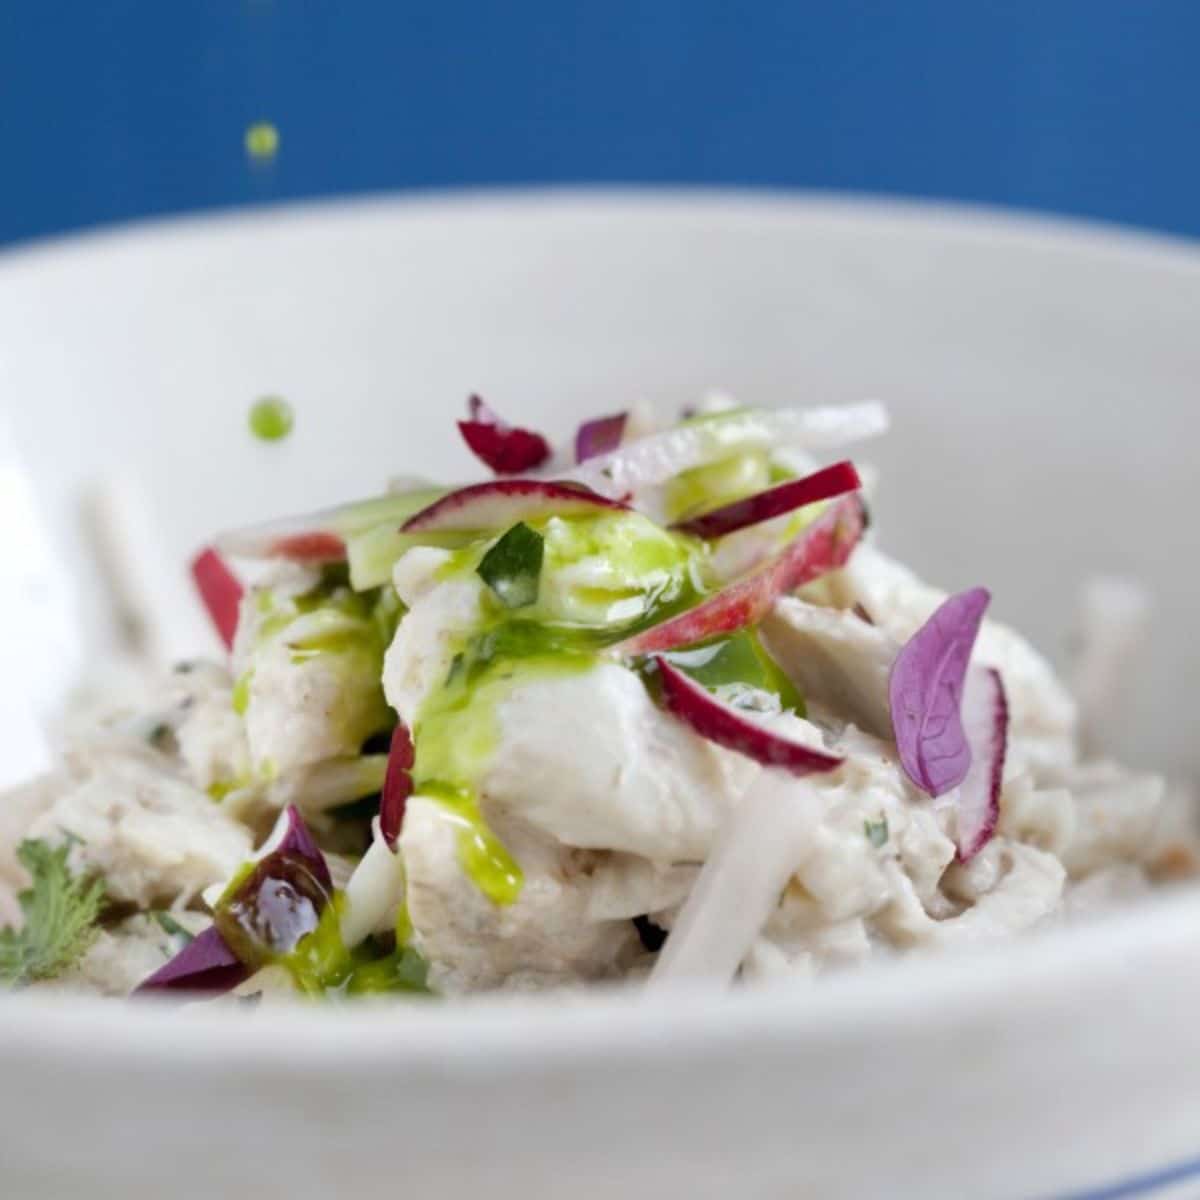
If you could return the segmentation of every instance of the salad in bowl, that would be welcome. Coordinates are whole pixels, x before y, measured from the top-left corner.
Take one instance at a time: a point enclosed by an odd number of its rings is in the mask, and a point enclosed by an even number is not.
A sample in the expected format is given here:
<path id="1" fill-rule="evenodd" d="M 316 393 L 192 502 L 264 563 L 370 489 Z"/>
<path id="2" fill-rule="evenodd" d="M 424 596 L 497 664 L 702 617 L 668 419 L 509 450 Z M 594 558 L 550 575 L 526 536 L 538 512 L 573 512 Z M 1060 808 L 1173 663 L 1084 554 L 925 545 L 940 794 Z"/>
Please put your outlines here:
<path id="1" fill-rule="evenodd" d="M 409 477 L 367 501 L 219 535 L 193 561 L 194 582 L 229 653 L 224 661 L 178 662 L 134 711 L 121 706 L 70 739 L 54 772 L 0 797 L 0 981 L 12 987 L 67 987 L 111 995 L 250 998 L 450 995 L 616 981 L 654 988 L 685 978 L 724 984 L 810 977 L 877 958 L 1003 939 L 1145 891 L 1158 879 L 1190 872 L 1197 858 L 1189 808 L 1169 796 L 1164 780 L 1088 754 L 1075 697 L 1023 637 L 991 619 L 985 586 L 946 595 L 876 548 L 870 529 L 870 471 L 842 455 L 888 425 L 880 405 L 757 411 L 714 399 L 667 425 L 639 408 L 590 420 L 557 452 L 541 434 L 509 424 L 475 396 L 458 428 L 489 478 L 453 487 Z"/>

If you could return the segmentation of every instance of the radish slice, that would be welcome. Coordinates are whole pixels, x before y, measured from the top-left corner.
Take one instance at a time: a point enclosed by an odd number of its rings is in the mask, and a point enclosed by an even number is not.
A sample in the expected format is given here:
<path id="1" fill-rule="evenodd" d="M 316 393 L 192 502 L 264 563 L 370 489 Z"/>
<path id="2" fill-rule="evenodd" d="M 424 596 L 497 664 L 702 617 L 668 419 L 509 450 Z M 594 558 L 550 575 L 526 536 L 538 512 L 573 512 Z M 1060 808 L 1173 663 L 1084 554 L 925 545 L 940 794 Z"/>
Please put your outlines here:
<path id="1" fill-rule="evenodd" d="M 973 667 L 967 675 L 962 702 L 962 723 L 971 752 L 971 763 L 958 793 L 956 845 L 958 861 L 967 862 L 984 847 L 992 837 L 999 819 L 999 804 L 1007 745 L 1009 718 L 1007 699 L 1001 676 L 994 668 Z"/>
<path id="2" fill-rule="evenodd" d="M 413 790 L 413 780 L 410 772 L 415 760 L 415 752 L 410 733 L 404 722 L 400 721 L 393 732 L 390 747 L 386 774 L 380 802 L 380 827 L 382 836 L 390 849 L 395 850 L 402 827 L 407 801 Z"/>
<path id="3" fill-rule="evenodd" d="M 218 994 L 231 990 L 250 977 L 252 972 L 238 958 L 215 926 L 211 926 L 194 938 L 168 962 L 140 983 L 134 990 L 134 995 L 160 991 L 179 991 Z"/>
<path id="4" fill-rule="evenodd" d="M 782 515 L 809 504 L 830 499 L 861 487 L 861 480 L 852 462 L 843 461 L 800 479 L 792 480 L 673 526 L 681 531 L 705 538 L 715 538 Z"/>
<path id="5" fill-rule="evenodd" d="M 778 556 L 750 575 L 718 591 L 692 609 L 632 637 L 614 647 L 617 652 L 629 656 L 662 652 L 759 623 L 766 616 L 777 598 L 845 564 L 867 527 L 867 512 L 861 499 L 855 494 L 835 502 L 821 517 L 796 537 Z"/>
<path id="6" fill-rule="evenodd" d="M 813 449 L 831 448 L 885 432 L 888 424 L 886 411 L 881 404 L 872 402 L 858 405 L 805 409 L 736 412 L 642 438 L 576 466 L 567 474 L 606 496 L 621 497 L 644 487 L 663 484 L 680 472 L 748 450 L 788 448 Z"/>
<path id="7" fill-rule="evenodd" d="M 781 772 L 766 770 L 761 773 L 728 815 L 656 961 L 648 981 L 651 987 L 667 986 L 688 980 L 728 985 L 779 902 L 781 894 L 809 847 L 822 810 L 812 787 Z"/>
<path id="8" fill-rule="evenodd" d="M 428 506 L 444 493 L 445 489 L 424 488 L 403 494 L 392 493 L 302 515 L 248 526 L 221 534 L 215 542 L 221 551 L 231 556 L 258 559 L 280 558 L 311 564 L 342 561 L 346 558 L 348 540 L 381 527 L 395 528 L 417 511 Z"/>
<path id="9" fill-rule="evenodd" d="M 538 467 L 550 457 L 551 451 L 548 442 L 540 434 L 523 428 L 509 426 L 477 396 L 469 397 L 470 420 L 458 422 L 460 432 L 474 454 L 497 474 L 506 475 L 518 474 Z"/>
<path id="10" fill-rule="evenodd" d="M 240 605 L 244 591 L 242 585 L 215 549 L 207 548 L 195 557 L 191 564 L 191 572 L 201 598 L 212 622 L 227 649 L 232 649 L 237 629 Z"/>
<path id="11" fill-rule="evenodd" d="M 751 719 L 743 712 L 723 702 L 664 658 L 656 657 L 655 662 L 662 680 L 667 708 L 703 737 L 764 765 L 778 767 L 798 776 L 834 770 L 842 765 L 842 759 L 778 733 Z"/>
<path id="12" fill-rule="evenodd" d="M 575 442 L 575 454 L 577 464 L 602 454 L 608 453 L 620 446 L 629 413 L 622 412 L 614 415 L 597 418 L 582 424 L 577 431 Z"/>
<path id="13" fill-rule="evenodd" d="M 491 481 L 462 488 L 446 496 L 409 518 L 400 529 L 405 534 L 456 532 L 477 532 L 508 528 L 517 523 L 553 516 L 563 517 L 593 514 L 600 511 L 628 511 L 626 505 L 570 485 L 525 479 Z"/>

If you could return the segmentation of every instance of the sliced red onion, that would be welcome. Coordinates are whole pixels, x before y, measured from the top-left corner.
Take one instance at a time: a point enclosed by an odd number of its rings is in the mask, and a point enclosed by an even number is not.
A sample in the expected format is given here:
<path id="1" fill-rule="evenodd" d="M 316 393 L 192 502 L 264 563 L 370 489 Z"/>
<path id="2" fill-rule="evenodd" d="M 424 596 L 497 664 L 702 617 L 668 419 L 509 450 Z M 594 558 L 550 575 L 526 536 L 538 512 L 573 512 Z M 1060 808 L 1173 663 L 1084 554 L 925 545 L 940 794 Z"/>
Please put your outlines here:
<path id="1" fill-rule="evenodd" d="M 703 538 L 715 538 L 769 520 L 807 505 L 833 498 L 861 487 L 861 481 L 853 463 L 842 461 L 800 479 L 792 480 L 676 525 L 677 529 Z"/>
<path id="2" fill-rule="evenodd" d="M 568 474 L 606 496 L 619 497 L 647 487 L 663 484 L 680 472 L 748 450 L 787 448 L 823 450 L 884 433 L 888 423 L 886 411 L 881 404 L 873 403 L 808 409 L 735 411 L 716 420 L 681 426 L 636 440 L 575 466 Z"/>
<path id="3" fill-rule="evenodd" d="M 460 431 L 472 452 L 494 472 L 501 475 L 514 475 L 537 468 L 551 456 L 550 444 L 540 434 L 523 428 L 509 426 L 479 397 L 474 395 L 469 398 L 470 420 L 458 422 Z"/>
<path id="4" fill-rule="evenodd" d="M 135 992 L 170 990 L 216 993 L 228 991 L 250 977 L 262 962 L 254 955 L 256 927 L 274 930 L 292 944 L 310 930 L 335 889 L 328 864 L 295 806 L 288 806 L 266 844 L 268 848 L 234 892 L 217 905 L 217 922 L 191 941 L 174 958 L 140 984 Z M 305 925 L 305 905 L 312 919 Z M 239 954 L 231 940 L 245 951 Z"/>
<path id="5" fill-rule="evenodd" d="M 394 851 L 401 832 L 408 798 L 412 794 L 413 784 L 411 772 L 415 759 L 415 750 L 410 733 L 404 722 L 400 721 L 393 732 L 390 747 L 386 774 L 380 802 L 380 826 L 381 834 L 390 849 Z"/>
<path id="6" fill-rule="evenodd" d="M 580 426 L 576 434 L 575 445 L 576 462 L 581 463 L 602 454 L 608 453 L 620 446 L 628 416 L 627 411 L 587 421 Z"/>
<path id="7" fill-rule="evenodd" d="M 318 882 L 328 890 L 333 891 L 333 884 L 328 865 L 324 856 L 295 805 L 290 805 L 284 810 L 283 819 L 285 823 L 282 836 L 272 854 L 294 857 L 303 860 Z"/>
<path id="8" fill-rule="evenodd" d="M 948 598 L 899 652 L 889 678 L 889 702 L 893 730 L 901 763 L 912 782 L 931 796 L 940 796 L 962 782 L 971 764 L 971 748 L 964 733 L 961 715 L 962 693 L 970 657 L 990 596 L 986 589 L 975 588 Z"/>
<path id="9" fill-rule="evenodd" d="M 721 589 L 693 608 L 618 644 L 614 650 L 627 656 L 659 653 L 759 623 L 769 611 L 777 598 L 845 564 L 867 527 L 867 511 L 860 497 L 852 494 L 837 501 L 768 563 L 741 580 Z"/>
<path id="10" fill-rule="evenodd" d="M 194 558 L 191 564 L 191 572 L 199 593 L 211 620 L 227 649 L 232 649 L 237 630 L 240 606 L 244 591 L 243 586 L 214 548 L 207 548 Z"/>
<path id="11" fill-rule="evenodd" d="M 593 514 L 599 511 L 626 511 L 626 505 L 584 490 L 577 485 L 521 479 L 491 481 L 461 488 L 440 499 L 407 520 L 400 530 L 405 534 L 457 532 L 477 532 L 510 528 L 515 523 L 553 516 L 569 516 Z"/>
<path id="12" fill-rule="evenodd" d="M 956 838 L 958 861 L 967 862 L 984 847 L 994 834 L 1000 815 L 1000 797 L 1007 746 L 1009 718 L 1007 698 L 1000 674 L 993 668 L 972 667 L 967 674 L 962 700 L 961 719 L 971 754 L 970 766 L 959 787 Z"/>
<path id="13" fill-rule="evenodd" d="M 718 698 L 664 658 L 656 657 L 655 662 L 661 677 L 667 708 L 703 737 L 766 766 L 779 767 L 797 776 L 834 770 L 842 765 L 842 759 L 774 731 Z"/>
<path id="14" fill-rule="evenodd" d="M 195 937 L 166 964 L 140 983 L 133 994 L 142 994 L 159 991 L 183 991 L 197 993 L 220 994 L 234 989 L 253 974 L 238 958 L 215 926 L 211 926 Z"/>

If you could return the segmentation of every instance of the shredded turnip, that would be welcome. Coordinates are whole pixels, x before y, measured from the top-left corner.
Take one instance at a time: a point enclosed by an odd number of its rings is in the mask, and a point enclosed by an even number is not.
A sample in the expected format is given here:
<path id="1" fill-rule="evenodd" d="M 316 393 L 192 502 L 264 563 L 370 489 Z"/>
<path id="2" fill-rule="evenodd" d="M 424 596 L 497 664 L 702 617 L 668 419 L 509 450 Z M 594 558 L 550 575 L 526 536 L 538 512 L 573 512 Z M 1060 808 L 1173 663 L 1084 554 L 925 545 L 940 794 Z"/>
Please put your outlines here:
<path id="1" fill-rule="evenodd" d="M 787 883 L 809 848 L 811 836 L 823 813 L 814 787 L 779 770 L 764 769 L 728 816 L 658 958 L 650 978 L 650 986 L 672 984 L 682 980 L 704 980 L 722 985 L 730 982 L 776 906 Z"/>
<path id="2" fill-rule="evenodd" d="M 402 857 L 391 849 L 380 828 L 380 823 L 377 817 L 372 824 L 372 844 L 356 867 L 345 887 L 345 908 L 340 917 L 341 938 L 347 948 L 353 948 L 372 933 L 387 930 L 394 923 L 396 911 L 403 901 L 405 893 L 405 877 Z"/>

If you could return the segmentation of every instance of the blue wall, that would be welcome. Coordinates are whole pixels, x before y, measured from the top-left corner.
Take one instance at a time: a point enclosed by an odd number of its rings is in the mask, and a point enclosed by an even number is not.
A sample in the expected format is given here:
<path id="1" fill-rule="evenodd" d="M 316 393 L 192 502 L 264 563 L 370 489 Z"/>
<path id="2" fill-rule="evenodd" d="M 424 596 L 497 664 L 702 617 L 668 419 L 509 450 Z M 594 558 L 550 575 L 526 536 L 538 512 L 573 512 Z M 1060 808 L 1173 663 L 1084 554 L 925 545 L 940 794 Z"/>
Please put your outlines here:
<path id="1" fill-rule="evenodd" d="M 1199 71 L 1200 3 L 1195 0 L 842 0 L 691 0 L 511 0 L 504 4 L 401 0 L 0 0 L 0 242 L 149 214 L 365 189 L 551 181 L 691 182 L 813 186 L 938 196 L 1049 209 L 1200 235 Z M 272 172 L 249 171 L 242 147 L 243 128 L 259 115 L 277 122 L 284 144 Z"/>

